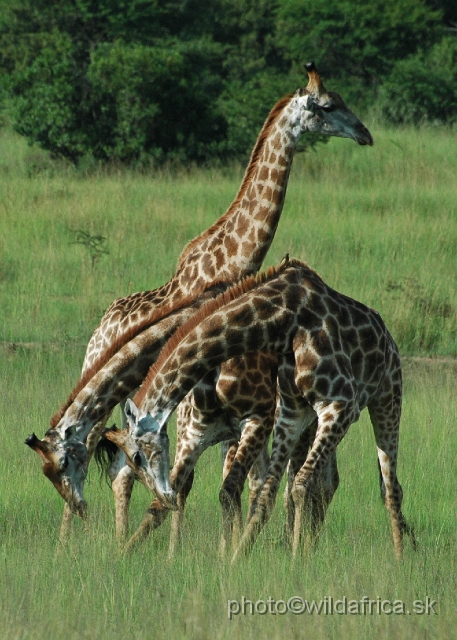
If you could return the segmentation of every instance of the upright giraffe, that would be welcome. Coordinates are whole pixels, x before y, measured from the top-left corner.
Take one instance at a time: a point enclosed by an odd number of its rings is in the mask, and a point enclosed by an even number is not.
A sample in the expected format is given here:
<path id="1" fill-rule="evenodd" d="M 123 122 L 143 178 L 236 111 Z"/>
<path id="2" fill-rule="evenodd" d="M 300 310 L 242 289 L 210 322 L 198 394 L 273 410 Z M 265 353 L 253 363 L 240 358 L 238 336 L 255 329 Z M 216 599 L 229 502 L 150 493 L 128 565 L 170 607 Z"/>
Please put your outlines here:
<path id="1" fill-rule="evenodd" d="M 332 289 L 306 264 L 294 260 L 283 268 L 233 287 L 205 306 L 177 331 L 164 348 L 135 397 L 127 402 L 126 411 L 131 417 L 128 428 L 122 432 L 108 430 L 105 436 L 123 448 L 133 469 L 157 478 L 163 438 L 170 415 L 185 395 L 206 372 L 235 356 L 260 350 L 272 350 L 280 355 L 279 381 L 281 401 L 269 471 L 254 513 L 247 525 L 238 551 L 249 549 L 270 513 L 285 466 L 302 431 L 312 428 L 312 445 L 304 463 L 295 476 L 291 493 L 295 509 L 293 553 L 300 549 L 305 515 L 309 517 L 311 534 L 317 534 L 336 488 L 337 476 L 322 473 L 335 455 L 336 447 L 364 408 L 368 407 L 377 445 L 382 493 L 391 521 L 396 555 L 401 557 L 403 534 L 410 531 L 401 511 L 402 491 L 396 472 L 402 395 L 402 381 L 400 359 L 395 343 L 378 312 Z M 181 457 L 176 459 L 171 476 L 172 488 L 178 492 L 201 452 L 200 439 L 191 432 L 183 435 L 187 445 Z"/>
<path id="2" fill-rule="evenodd" d="M 254 273 L 259 269 L 274 236 L 282 210 L 291 165 L 298 140 L 302 132 L 316 131 L 324 134 L 351 138 L 360 144 L 372 144 L 371 134 L 348 108 L 338 94 L 326 90 L 313 64 L 308 64 L 307 68 L 309 79 L 307 87 L 285 97 L 277 103 L 268 116 L 256 143 L 238 194 L 226 213 L 209 229 L 189 243 L 181 255 L 176 273 L 169 282 L 157 290 L 135 294 L 115 301 L 107 311 L 89 343 L 82 372 L 87 372 L 113 344 L 117 336 L 149 315 L 154 307 L 177 302 L 183 295 L 198 295 L 206 284 L 217 279 L 233 282 L 243 275 Z M 250 398 L 254 419 L 252 429 L 246 409 L 246 398 L 236 393 L 239 388 L 250 388 L 245 362 L 236 361 L 224 365 L 215 390 L 216 379 L 207 380 L 193 392 L 182 412 L 191 411 L 196 421 L 208 419 L 208 397 L 218 396 L 228 402 L 228 418 L 243 419 L 246 426 L 243 437 L 249 441 L 257 439 L 253 431 L 271 429 L 275 398 L 274 388 L 267 389 L 256 407 L 256 398 Z M 63 449 L 70 446 L 74 438 L 79 439 L 79 435 L 57 426 L 55 436 Z M 262 370 L 266 355 L 261 360 L 251 355 L 248 374 L 254 375 Z M 245 472 L 244 464 L 241 474 L 229 498 L 226 510 L 230 510 L 230 502 Z M 275 361 L 270 365 L 270 377 L 275 378 Z M 121 475 L 127 484 L 132 481 L 127 472 Z"/>
<path id="3" fill-rule="evenodd" d="M 313 63 L 306 64 L 309 81 L 307 86 L 279 100 L 268 115 L 255 144 L 238 193 L 226 212 L 210 227 L 187 244 L 179 258 L 176 273 L 165 285 L 152 291 L 140 292 L 115 300 L 108 308 L 90 340 L 86 352 L 83 369 L 90 367 L 103 351 L 110 346 L 117 335 L 150 313 L 152 306 L 178 301 L 181 296 L 198 295 L 205 285 L 216 280 L 232 283 L 244 276 L 256 273 L 260 268 L 273 240 L 282 212 L 291 166 L 298 141 L 302 133 L 315 132 L 325 135 L 354 139 L 359 145 L 373 145 L 373 140 L 369 131 L 348 108 L 339 94 L 326 90 Z"/>

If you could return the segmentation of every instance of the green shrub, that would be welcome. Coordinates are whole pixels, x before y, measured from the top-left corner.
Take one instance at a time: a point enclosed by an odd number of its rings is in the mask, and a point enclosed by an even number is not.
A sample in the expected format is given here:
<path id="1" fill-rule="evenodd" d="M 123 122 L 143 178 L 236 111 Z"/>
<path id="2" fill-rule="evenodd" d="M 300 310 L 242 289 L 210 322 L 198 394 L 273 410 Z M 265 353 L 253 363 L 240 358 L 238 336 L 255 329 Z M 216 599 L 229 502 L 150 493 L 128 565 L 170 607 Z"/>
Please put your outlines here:
<path id="1" fill-rule="evenodd" d="M 157 160 L 178 159 L 204 160 L 220 151 L 221 145 L 225 139 L 226 129 L 224 120 L 214 107 L 214 101 L 221 89 L 221 81 L 211 73 L 207 62 L 217 55 L 217 47 L 205 40 L 186 43 L 170 41 L 167 46 L 148 47 L 143 45 L 128 45 L 121 43 L 106 43 L 98 47 L 92 55 L 88 73 L 92 100 L 97 109 L 98 142 L 97 153 L 102 157 L 131 162 L 144 160 L 151 157 Z"/>
<path id="2" fill-rule="evenodd" d="M 297 65 L 302 64 L 304 54 L 314 59 L 324 78 L 332 78 L 337 81 L 336 90 L 341 90 L 346 100 L 369 106 L 373 98 L 375 90 L 386 76 L 396 61 L 416 52 L 421 47 L 426 47 L 437 41 L 442 30 L 440 12 L 432 9 L 422 0 L 336 0 L 282 0 L 278 10 L 276 42 L 281 48 L 285 57 Z"/>
<path id="3" fill-rule="evenodd" d="M 426 122 L 437 124 L 454 124 L 457 120 L 457 38 L 444 37 L 442 41 L 432 47 L 429 51 L 420 53 L 397 62 L 393 68 L 389 78 L 380 89 L 379 98 L 379 105 L 383 115 L 389 121 L 396 124 L 409 124 L 420 125 Z"/>

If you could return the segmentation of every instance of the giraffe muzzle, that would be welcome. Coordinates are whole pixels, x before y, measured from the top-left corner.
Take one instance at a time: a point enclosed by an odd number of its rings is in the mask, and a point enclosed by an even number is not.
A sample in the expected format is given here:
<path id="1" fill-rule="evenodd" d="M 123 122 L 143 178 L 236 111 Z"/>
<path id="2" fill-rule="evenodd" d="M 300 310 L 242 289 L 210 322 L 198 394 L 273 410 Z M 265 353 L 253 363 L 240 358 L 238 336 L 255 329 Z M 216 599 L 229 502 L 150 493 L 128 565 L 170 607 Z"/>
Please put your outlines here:
<path id="1" fill-rule="evenodd" d="M 159 492 L 156 490 L 157 497 L 162 504 L 162 505 L 171 510 L 178 510 L 177 498 L 177 494 L 172 490 L 163 492 Z"/>
<path id="2" fill-rule="evenodd" d="M 359 132 L 358 132 L 355 139 L 358 144 L 362 146 L 366 145 L 373 146 L 374 142 L 372 135 L 366 127 L 362 127 L 359 134 Z"/>
<path id="3" fill-rule="evenodd" d="M 73 514 L 77 515 L 79 517 L 84 520 L 87 519 L 87 504 L 85 500 L 73 500 L 69 499 L 71 500 L 67 500 L 69 506 Z"/>

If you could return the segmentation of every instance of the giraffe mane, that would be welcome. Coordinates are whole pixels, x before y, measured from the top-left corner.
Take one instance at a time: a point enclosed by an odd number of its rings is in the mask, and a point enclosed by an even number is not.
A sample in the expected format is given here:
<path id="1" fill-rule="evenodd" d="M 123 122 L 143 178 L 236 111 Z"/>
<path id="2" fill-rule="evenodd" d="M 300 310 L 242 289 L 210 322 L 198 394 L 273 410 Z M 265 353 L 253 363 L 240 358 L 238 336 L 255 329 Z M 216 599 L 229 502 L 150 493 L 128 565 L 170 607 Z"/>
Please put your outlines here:
<path id="1" fill-rule="evenodd" d="M 286 106 L 290 101 L 295 93 L 290 93 L 279 100 L 270 111 L 255 144 L 239 190 L 235 198 L 224 215 L 219 218 L 216 222 L 201 234 L 187 243 L 180 255 L 177 264 L 178 269 L 187 258 L 191 252 L 207 238 L 216 233 L 224 224 L 238 206 L 246 192 L 249 184 L 256 169 L 266 140 L 268 137 L 273 126 Z"/>
<path id="2" fill-rule="evenodd" d="M 142 384 L 133 399 L 137 407 L 141 405 L 149 388 L 161 367 L 182 340 L 199 324 L 205 319 L 235 299 L 274 278 L 285 269 L 289 267 L 305 267 L 309 269 L 307 265 L 295 259 L 290 259 L 286 258 L 278 267 L 270 267 L 266 270 L 255 275 L 247 276 L 231 287 L 203 305 L 192 317 L 179 327 L 173 335 L 164 346 L 157 360 L 150 368 Z"/>
<path id="3" fill-rule="evenodd" d="M 52 417 L 50 421 L 51 428 L 55 428 L 69 407 L 80 392 L 87 384 L 119 350 L 143 331 L 174 313 L 193 304 L 198 296 L 190 295 L 180 299 L 178 303 L 165 302 L 154 308 L 150 314 L 131 326 L 118 336 L 99 356 L 94 362 L 92 366 L 82 375 L 67 399 L 56 413 Z M 198 295 L 201 295 L 210 289 L 225 284 L 221 281 L 217 280 L 207 284 Z"/>

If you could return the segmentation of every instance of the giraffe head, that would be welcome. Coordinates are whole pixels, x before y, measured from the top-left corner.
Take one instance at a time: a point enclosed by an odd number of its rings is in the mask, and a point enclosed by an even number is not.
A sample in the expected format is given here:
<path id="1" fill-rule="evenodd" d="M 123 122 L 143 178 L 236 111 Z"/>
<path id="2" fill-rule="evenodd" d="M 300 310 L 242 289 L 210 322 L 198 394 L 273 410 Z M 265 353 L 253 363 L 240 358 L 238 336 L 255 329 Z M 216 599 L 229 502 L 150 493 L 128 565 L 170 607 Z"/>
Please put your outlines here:
<path id="1" fill-rule="evenodd" d="M 127 427 L 121 431 L 115 427 L 105 430 L 104 436 L 123 450 L 127 457 L 127 463 L 135 472 L 143 484 L 153 492 L 164 506 L 173 510 L 177 509 L 177 502 L 176 495 L 170 484 L 169 441 L 166 429 L 166 424 L 160 424 L 148 413 L 142 416 L 140 411 L 132 400 L 128 399 L 124 409 L 127 420 Z"/>
<path id="2" fill-rule="evenodd" d="M 68 503 L 73 513 L 85 518 L 87 514 L 87 505 L 83 498 L 83 487 L 87 471 L 88 456 L 86 446 L 79 440 L 69 435 L 69 439 L 63 439 L 57 430 L 49 429 L 42 441 L 33 433 L 24 442 L 39 454 L 43 463 L 43 473 L 48 477 L 64 500 Z"/>
<path id="3" fill-rule="evenodd" d="M 300 127 L 303 132 L 308 131 L 330 136 L 351 138 L 361 145 L 373 145 L 373 139 L 369 131 L 348 107 L 338 93 L 331 91 L 327 91 L 318 73 L 314 63 L 310 62 L 305 65 L 309 80 L 307 87 L 299 91 L 304 107 L 301 118 Z"/>

